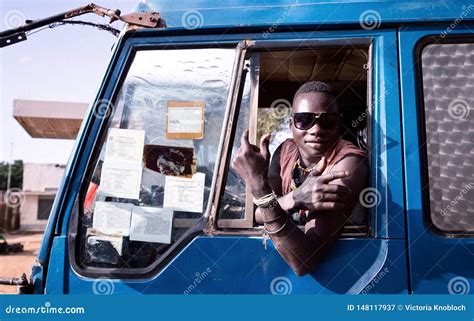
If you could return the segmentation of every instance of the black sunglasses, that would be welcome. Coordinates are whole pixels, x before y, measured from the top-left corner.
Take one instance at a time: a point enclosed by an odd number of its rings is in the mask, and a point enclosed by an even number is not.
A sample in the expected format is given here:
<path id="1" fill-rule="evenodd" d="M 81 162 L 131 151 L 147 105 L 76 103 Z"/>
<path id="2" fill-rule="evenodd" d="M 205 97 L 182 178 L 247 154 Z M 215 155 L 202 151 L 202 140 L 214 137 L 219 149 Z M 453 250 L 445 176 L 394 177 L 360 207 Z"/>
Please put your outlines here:
<path id="1" fill-rule="evenodd" d="M 321 128 L 326 129 L 335 129 L 342 124 L 342 119 L 343 113 L 316 113 L 305 112 L 301 113 L 293 113 L 293 123 L 296 128 L 302 130 L 307 130 L 313 127 L 317 122 Z"/>

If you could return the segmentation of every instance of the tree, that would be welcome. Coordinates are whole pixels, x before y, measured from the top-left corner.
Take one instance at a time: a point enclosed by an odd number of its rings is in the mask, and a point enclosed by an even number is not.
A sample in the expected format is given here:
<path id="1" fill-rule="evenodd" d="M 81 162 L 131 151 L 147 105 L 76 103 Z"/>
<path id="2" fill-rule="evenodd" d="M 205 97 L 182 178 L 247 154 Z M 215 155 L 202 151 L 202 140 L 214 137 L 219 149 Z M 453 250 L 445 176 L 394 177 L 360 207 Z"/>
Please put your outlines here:
<path id="1" fill-rule="evenodd" d="M 16 187 L 17 188 L 22 188 L 23 168 L 23 160 L 16 160 L 12 163 L 11 170 L 11 179 L 10 188 Z M 8 172 L 8 162 L 0 162 L 0 190 L 7 190 Z"/>

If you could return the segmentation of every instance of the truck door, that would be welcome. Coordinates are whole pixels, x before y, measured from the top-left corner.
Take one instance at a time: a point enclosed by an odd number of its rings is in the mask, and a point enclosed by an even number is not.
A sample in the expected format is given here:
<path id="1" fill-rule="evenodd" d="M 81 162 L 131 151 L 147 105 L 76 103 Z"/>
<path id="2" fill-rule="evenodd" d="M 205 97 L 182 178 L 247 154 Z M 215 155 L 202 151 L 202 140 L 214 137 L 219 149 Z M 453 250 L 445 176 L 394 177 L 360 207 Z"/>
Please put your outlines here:
<path id="1" fill-rule="evenodd" d="M 473 140 L 474 116 L 472 110 L 474 103 L 473 89 L 474 83 L 474 37 L 472 33 L 473 25 L 457 26 L 457 22 L 443 28 L 408 28 L 400 31 L 400 47 L 402 94 L 403 144 L 408 232 L 408 245 L 411 288 L 413 293 L 435 293 L 466 294 L 471 293 L 474 277 L 474 225 Z"/>
<path id="2" fill-rule="evenodd" d="M 407 293 L 407 281 L 402 176 L 396 174 L 402 161 L 396 30 L 377 30 L 361 32 L 326 32 L 274 33 L 270 41 L 265 33 L 250 34 L 198 35 L 189 30 L 181 36 L 163 31 L 140 31 L 127 35 L 118 46 L 101 89 L 85 121 L 57 203 L 62 204 L 48 265 L 46 287 L 47 293 L 184 293 Z M 271 129 L 283 135 L 289 108 L 280 106 L 290 100 L 298 83 L 320 77 L 339 85 L 353 118 L 346 126 L 346 136 L 368 150 L 370 157 L 370 183 L 360 198 L 360 205 L 329 257 L 309 275 L 297 277 L 271 244 L 262 240 L 262 227 L 254 223 L 251 199 L 238 177 L 228 168 L 243 129 L 249 127 L 253 142 L 265 130 Z"/>

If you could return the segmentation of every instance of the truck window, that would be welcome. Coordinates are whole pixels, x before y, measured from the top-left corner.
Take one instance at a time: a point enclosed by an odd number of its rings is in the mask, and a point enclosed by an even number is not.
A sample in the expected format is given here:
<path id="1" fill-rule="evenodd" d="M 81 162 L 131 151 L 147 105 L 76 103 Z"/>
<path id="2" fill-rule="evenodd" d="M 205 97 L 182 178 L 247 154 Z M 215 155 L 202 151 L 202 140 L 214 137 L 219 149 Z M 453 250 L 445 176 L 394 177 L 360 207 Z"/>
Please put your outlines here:
<path id="1" fill-rule="evenodd" d="M 108 126 L 98 141 L 99 156 L 90 163 L 91 175 L 86 178 L 85 195 L 82 208 L 78 215 L 78 250 L 77 262 L 84 267 L 120 268 L 131 269 L 148 267 L 165 253 L 182 235 L 196 224 L 206 211 L 217 160 L 235 56 L 235 49 L 212 48 L 208 49 L 146 50 L 136 52 L 115 98 L 112 102 L 100 101 L 103 106 L 101 116 L 107 117 Z M 96 110 L 101 111 L 100 105 Z"/>
<path id="2" fill-rule="evenodd" d="M 244 91 L 248 93 L 242 101 L 232 150 L 234 154 L 240 145 L 240 138 L 245 127 L 250 129 L 250 138 L 257 145 L 262 135 L 272 132 L 272 139 L 270 143 L 270 150 L 273 155 L 278 146 L 291 136 L 290 122 L 293 97 L 298 88 L 306 82 L 313 80 L 323 81 L 331 85 L 336 92 L 338 102 L 344 112 L 344 121 L 342 138 L 366 150 L 368 134 L 367 125 L 370 120 L 367 97 L 368 93 L 368 60 L 369 51 L 367 47 L 306 48 L 302 46 L 296 50 L 269 50 L 251 53 L 250 62 L 250 70 Z M 218 226 L 226 228 L 247 228 L 256 226 L 253 217 L 254 208 L 251 196 L 246 192 L 244 183 L 230 167 L 225 188 L 229 193 L 221 199 Z M 358 204 L 354 210 L 343 235 L 352 236 L 365 235 L 369 234 L 370 210 Z M 251 218 L 249 226 L 249 215 Z"/>
<path id="3" fill-rule="evenodd" d="M 474 43 L 461 42 L 452 40 L 448 43 L 439 43 L 426 45 L 421 52 L 422 80 L 424 111 L 424 120 L 425 138 L 421 146 L 424 151 L 426 174 L 425 181 L 426 201 L 427 217 L 437 230 L 444 234 L 470 234 L 474 232 L 474 185 L 473 176 L 474 156 L 473 152 L 474 130 L 474 114 L 472 110 L 474 103 Z"/>

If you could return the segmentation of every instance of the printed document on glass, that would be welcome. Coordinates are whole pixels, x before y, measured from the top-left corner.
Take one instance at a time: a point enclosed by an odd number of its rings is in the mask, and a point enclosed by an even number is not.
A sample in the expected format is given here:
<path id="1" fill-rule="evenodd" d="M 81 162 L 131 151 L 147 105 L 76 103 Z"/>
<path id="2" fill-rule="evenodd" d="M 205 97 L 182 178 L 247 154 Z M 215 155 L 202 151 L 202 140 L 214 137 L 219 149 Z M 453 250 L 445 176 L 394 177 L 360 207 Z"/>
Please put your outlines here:
<path id="1" fill-rule="evenodd" d="M 137 241 L 171 244 L 171 239 L 172 227 L 173 211 L 169 209 L 134 206 L 132 209 L 132 215 L 130 231 L 130 241 Z"/>
<path id="2" fill-rule="evenodd" d="M 110 202 L 106 202 L 98 201 L 95 205 L 93 218 L 93 222 L 92 227 L 102 233 L 107 234 L 120 234 L 124 236 L 128 236 L 130 232 L 130 225 L 131 215 L 133 204 L 126 203 Z"/>
<path id="3" fill-rule="evenodd" d="M 133 199 L 138 199 L 140 190 L 142 174 L 142 163 L 145 135 L 145 130 L 135 130 L 112 128 L 109 132 L 107 140 L 105 155 L 102 170 L 100 188 L 101 192 L 114 197 Z"/>
<path id="4" fill-rule="evenodd" d="M 203 173 L 196 173 L 190 178 L 186 178 L 171 176 L 166 176 L 165 180 L 164 203 L 163 208 L 171 208 L 175 210 L 199 213 L 202 213 L 203 209 L 204 196 L 205 174 Z"/>

